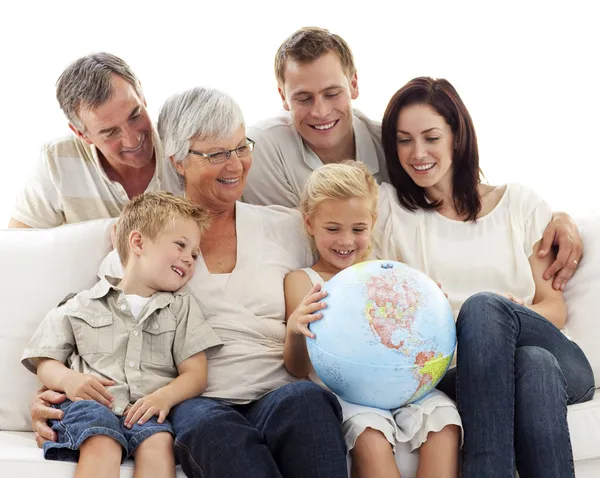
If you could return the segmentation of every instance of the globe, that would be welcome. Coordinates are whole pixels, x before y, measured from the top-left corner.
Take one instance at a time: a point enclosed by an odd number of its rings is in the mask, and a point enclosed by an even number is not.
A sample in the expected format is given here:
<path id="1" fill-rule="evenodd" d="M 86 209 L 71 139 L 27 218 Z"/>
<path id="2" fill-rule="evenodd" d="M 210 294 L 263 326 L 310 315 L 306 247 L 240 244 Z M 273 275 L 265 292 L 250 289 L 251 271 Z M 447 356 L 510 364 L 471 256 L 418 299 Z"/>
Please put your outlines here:
<path id="1" fill-rule="evenodd" d="M 446 372 L 452 360 L 456 344 L 456 332 L 454 320 L 449 302 L 437 284 L 424 274 L 399 262 L 377 260 L 356 264 L 340 272 L 323 286 L 328 294 L 323 300 L 326 304 L 322 319 L 309 325 L 316 338 L 307 340 L 308 352 L 316 373 L 326 386 L 343 399 L 352 403 L 385 409 L 393 409 L 417 401 L 433 389 Z"/>

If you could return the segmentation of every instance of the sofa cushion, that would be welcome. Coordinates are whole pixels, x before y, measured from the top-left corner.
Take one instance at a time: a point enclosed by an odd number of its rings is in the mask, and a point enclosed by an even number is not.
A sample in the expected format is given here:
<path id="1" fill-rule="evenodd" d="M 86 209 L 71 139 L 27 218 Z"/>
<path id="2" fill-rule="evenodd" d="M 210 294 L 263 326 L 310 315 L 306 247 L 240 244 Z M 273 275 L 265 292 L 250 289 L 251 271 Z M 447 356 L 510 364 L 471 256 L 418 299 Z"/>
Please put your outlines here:
<path id="1" fill-rule="evenodd" d="M 568 309 L 567 327 L 569 336 L 582 348 L 591 364 L 594 372 L 597 388 L 600 384 L 600 315 L 598 311 L 598 299 L 600 295 L 600 211 L 587 216 L 578 222 L 583 241 L 584 255 L 576 272 L 572 278 L 567 284 L 564 291 L 564 296 Z"/>
<path id="2" fill-rule="evenodd" d="M 0 231 L 0 270 L 3 274 L 0 291 L 0 383 L 4 384 L 0 399 L 0 430 L 30 430 L 29 404 L 36 390 L 40 385 L 36 377 L 21 365 L 20 359 L 26 345 L 46 313 L 69 293 L 91 287 L 97 280 L 96 272 L 103 258 L 110 249 L 110 230 L 113 220 L 107 219 L 69 225 L 47 230 L 15 229 Z"/>

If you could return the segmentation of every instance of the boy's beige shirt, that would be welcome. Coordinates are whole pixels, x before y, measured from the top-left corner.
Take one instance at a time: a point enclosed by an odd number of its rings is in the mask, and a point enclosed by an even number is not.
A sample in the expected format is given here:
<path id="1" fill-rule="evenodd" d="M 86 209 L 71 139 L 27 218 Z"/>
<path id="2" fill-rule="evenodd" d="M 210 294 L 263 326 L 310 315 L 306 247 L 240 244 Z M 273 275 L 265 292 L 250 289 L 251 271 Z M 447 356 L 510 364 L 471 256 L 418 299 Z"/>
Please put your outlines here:
<path id="1" fill-rule="evenodd" d="M 191 294 L 160 292 L 153 295 L 137 320 L 130 312 L 124 293 L 116 287 L 117 279 L 108 277 L 101 280 L 91 289 L 80 293 L 48 313 L 30 341 L 22 357 L 22 364 L 35 374 L 38 358 L 50 358 L 64 363 L 73 370 L 115 381 L 115 386 L 106 387 L 115 398 L 112 410 L 118 415 L 122 415 L 128 405 L 168 384 L 178 375 L 177 366 L 192 355 L 222 344 L 220 339 L 206 322 L 195 299 Z"/>

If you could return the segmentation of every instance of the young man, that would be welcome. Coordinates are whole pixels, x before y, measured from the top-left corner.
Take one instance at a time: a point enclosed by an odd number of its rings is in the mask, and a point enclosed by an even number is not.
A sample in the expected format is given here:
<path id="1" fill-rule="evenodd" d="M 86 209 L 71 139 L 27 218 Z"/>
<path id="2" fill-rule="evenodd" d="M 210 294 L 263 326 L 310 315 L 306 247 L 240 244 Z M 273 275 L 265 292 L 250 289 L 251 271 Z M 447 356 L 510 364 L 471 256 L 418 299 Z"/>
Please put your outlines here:
<path id="1" fill-rule="evenodd" d="M 351 101 L 357 98 L 359 92 L 356 70 L 351 50 L 343 39 L 327 30 L 315 27 L 304 27 L 295 32 L 280 45 L 275 58 L 275 72 L 284 110 L 279 116 L 264 121 L 248 129 L 248 136 L 256 142 L 253 154 L 253 165 L 249 173 L 243 199 L 251 204 L 268 205 L 276 204 L 292 207 L 298 207 L 301 192 L 310 173 L 323 164 L 352 159 L 365 163 L 378 182 L 387 181 L 388 177 L 382 143 L 380 122 L 371 121 L 358 111 L 353 111 Z M 546 281 L 553 277 L 553 288 L 562 289 L 575 271 L 582 256 L 582 243 L 576 224 L 566 213 L 555 213 L 544 234 L 539 253 L 545 256 L 553 245 L 558 247 L 557 258 L 544 274 Z"/>
<path id="2" fill-rule="evenodd" d="M 248 136 L 256 141 L 253 164 L 244 194 L 244 201 L 263 205 L 278 204 L 294 208 L 298 205 L 300 194 L 308 177 L 313 170 L 326 163 L 339 162 L 345 159 L 355 159 L 364 163 L 379 182 L 387 179 L 380 124 L 369 119 L 361 113 L 352 109 L 352 100 L 357 98 L 359 93 L 356 70 L 351 49 L 341 37 L 321 28 L 302 28 L 290 36 L 278 49 L 275 60 L 275 70 L 279 91 L 285 112 L 275 118 L 269 119 L 249 129 Z"/>
<path id="3" fill-rule="evenodd" d="M 182 193 L 178 175 L 163 156 L 158 137 L 150 120 L 139 80 L 123 60 L 109 53 L 98 53 L 82 57 L 67 67 L 58 80 L 56 89 L 57 99 L 74 135 L 48 143 L 43 147 L 39 161 L 16 202 L 9 227 L 25 227 L 46 228 L 93 219 L 116 217 L 130 199 L 146 191 L 165 190 L 178 194 Z"/>
<path id="4" fill-rule="evenodd" d="M 39 326 L 23 355 L 23 364 L 38 376 L 44 386 L 66 394 L 67 400 L 54 407 L 64 412 L 64 419 L 52 423 L 59 440 L 44 444 L 45 458 L 59 460 L 79 460 L 75 477 L 93 477 L 118 476 L 121 460 L 131 455 L 135 457 L 137 476 L 175 477 L 175 463 L 173 451 L 173 428 L 166 418 L 171 408 L 185 400 L 203 394 L 207 384 L 207 361 L 205 350 L 223 344 L 205 320 L 191 293 L 176 292 L 193 276 L 200 245 L 200 236 L 211 220 L 205 212 L 187 200 L 165 192 L 151 192 L 137 196 L 126 206 L 117 223 L 117 251 L 125 272 L 122 280 L 104 277 L 91 290 L 83 291 L 50 312 Z"/>

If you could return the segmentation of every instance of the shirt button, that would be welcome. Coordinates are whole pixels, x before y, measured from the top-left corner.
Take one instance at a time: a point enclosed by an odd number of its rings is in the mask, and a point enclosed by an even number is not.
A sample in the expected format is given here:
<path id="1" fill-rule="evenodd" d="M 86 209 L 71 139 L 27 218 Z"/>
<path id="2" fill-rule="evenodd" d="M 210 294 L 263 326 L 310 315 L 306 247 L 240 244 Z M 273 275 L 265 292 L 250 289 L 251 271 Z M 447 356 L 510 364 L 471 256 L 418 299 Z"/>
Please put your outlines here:
<path id="1" fill-rule="evenodd" d="M 113 410 L 117 413 L 120 413 L 124 410 L 120 407 L 117 407 Z"/>
<path id="2" fill-rule="evenodd" d="M 123 312 L 124 311 L 128 308 L 127 307 L 124 303 L 123 306 L 122 304 L 120 308 Z"/>
<path id="3" fill-rule="evenodd" d="M 136 364 L 132 361 L 130 361 L 128 365 L 129 365 L 129 367 L 133 368 L 135 365 Z"/>
<path id="4" fill-rule="evenodd" d="M 154 323 L 153 326 L 154 329 L 158 329 L 159 327 L 157 323 Z"/>
<path id="5" fill-rule="evenodd" d="M 139 333 L 136 329 L 133 333 L 134 336 L 138 336 L 139 334 Z"/>

